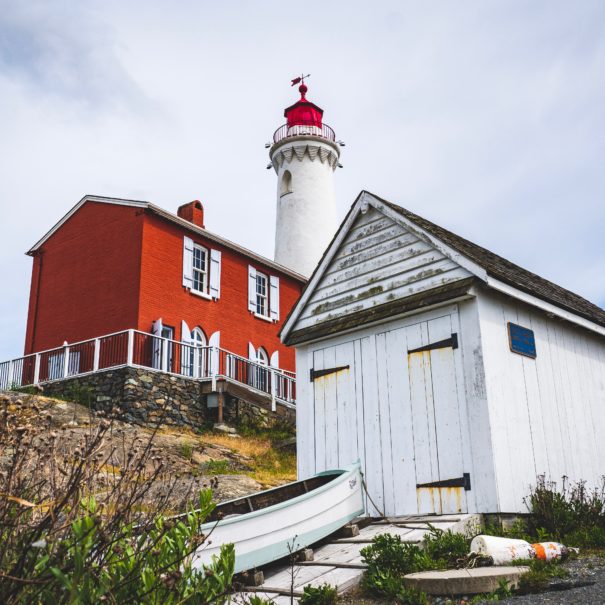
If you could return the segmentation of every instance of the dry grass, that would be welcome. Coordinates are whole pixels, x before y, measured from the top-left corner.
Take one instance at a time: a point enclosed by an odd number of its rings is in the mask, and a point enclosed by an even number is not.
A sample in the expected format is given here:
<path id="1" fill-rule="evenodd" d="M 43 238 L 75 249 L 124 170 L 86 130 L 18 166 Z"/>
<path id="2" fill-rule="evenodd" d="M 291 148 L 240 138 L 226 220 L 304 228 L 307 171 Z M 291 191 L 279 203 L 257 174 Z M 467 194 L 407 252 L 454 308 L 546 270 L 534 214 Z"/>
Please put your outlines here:
<path id="1" fill-rule="evenodd" d="M 234 438 L 224 434 L 211 433 L 203 435 L 200 441 L 230 449 L 242 457 L 249 459 L 250 470 L 244 473 L 259 482 L 265 487 L 273 487 L 287 482 L 296 480 L 296 456 L 294 452 L 277 450 L 268 438 L 254 437 L 246 437 Z"/>

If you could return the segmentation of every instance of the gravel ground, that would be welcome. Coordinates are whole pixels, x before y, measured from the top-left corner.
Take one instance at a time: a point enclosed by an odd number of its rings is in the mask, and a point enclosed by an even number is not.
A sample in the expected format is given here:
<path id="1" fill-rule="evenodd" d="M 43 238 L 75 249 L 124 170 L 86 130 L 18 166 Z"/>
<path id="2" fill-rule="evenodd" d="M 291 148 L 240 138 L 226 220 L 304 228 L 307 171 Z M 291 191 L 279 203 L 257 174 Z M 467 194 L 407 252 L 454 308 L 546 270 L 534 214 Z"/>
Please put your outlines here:
<path id="1" fill-rule="evenodd" d="M 587 556 L 571 560 L 565 564 L 566 569 L 570 572 L 570 576 L 566 578 L 553 580 L 549 591 L 513 597 L 499 602 L 514 605 L 605 605 L 605 559 L 597 556 Z"/>

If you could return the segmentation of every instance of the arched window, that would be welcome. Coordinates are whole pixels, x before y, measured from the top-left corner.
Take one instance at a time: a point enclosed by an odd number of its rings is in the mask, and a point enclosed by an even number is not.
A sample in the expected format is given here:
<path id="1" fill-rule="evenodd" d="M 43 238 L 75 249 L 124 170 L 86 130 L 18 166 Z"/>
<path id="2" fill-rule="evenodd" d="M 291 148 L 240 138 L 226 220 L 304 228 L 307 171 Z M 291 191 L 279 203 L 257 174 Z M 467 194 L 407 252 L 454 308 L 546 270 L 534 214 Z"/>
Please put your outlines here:
<path id="1" fill-rule="evenodd" d="M 191 370 L 191 375 L 196 378 L 206 377 L 208 374 L 208 360 L 207 349 L 203 348 L 207 346 L 207 340 L 203 330 L 199 327 L 195 327 L 191 333 L 191 344 L 189 358 L 189 366 Z"/>
<path id="2" fill-rule="evenodd" d="M 251 368 L 250 377 L 250 384 L 255 388 L 266 393 L 270 391 L 270 383 L 269 370 L 265 368 L 268 366 L 269 360 L 267 352 L 263 347 L 259 347 L 255 352 L 256 359 L 253 360 L 256 362 Z"/>
<path id="3" fill-rule="evenodd" d="M 261 365 L 268 366 L 269 359 L 266 350 L 262 347 L 260 347 L 257 351 L 257 362 Z"/>
<path id="4" fill-rule="evenodd" d="M 280 191 L 280 195 L 282 196 L 292 192 L 292 176 L 290 171 L 286 170 L 282 175 Z"/>

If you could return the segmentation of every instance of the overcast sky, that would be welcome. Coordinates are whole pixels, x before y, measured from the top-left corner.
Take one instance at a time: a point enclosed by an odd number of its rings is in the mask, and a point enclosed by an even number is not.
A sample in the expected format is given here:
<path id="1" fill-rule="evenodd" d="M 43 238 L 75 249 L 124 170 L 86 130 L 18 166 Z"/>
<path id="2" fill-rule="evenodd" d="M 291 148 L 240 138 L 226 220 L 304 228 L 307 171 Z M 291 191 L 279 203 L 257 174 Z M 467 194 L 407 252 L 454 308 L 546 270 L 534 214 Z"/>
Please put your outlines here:
<path id="1" fill-rule="evenodd" d="M 335 178 L 340 217 L 363 188 L 406 207 L 605 307 L 605 2 L 599 0 L 391 2 L 385 1 L 225 2 L 207 1 L 0 1 L 0 360 L 22 353 L 32 260 L 23 253 L 86 193 L 147 200 L 173 211 L 182 203 L 201 198 L 206 208 L 206 227 L 269 257 L 273 254 L 276 179 L 263 146 L 283 120 L 283 109 L 298 98 L 288 81 L 303 71 L 311 74 L 308 97 L 325 109 L 324 119 L 346 143 Z"/>

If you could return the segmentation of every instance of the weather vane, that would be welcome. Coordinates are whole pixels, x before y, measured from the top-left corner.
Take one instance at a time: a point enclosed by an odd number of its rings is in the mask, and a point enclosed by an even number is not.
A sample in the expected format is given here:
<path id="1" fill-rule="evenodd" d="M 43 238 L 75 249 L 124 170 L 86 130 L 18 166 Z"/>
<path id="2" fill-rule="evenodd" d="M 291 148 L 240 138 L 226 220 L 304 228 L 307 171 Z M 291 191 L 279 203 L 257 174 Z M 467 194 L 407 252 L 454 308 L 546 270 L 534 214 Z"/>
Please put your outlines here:
<path id="1" fill-rule="evenodd" d="M 295 78 L 291 80 L 291 86 L 293 86 L 297 84 L 302 82 L 303 85 L 304 83 L 305 78 L 311 77 L 309 76 L 312 74 L 308 74 L 305 76 L 306 75 L 302 75 L 299 77 Z"/>

